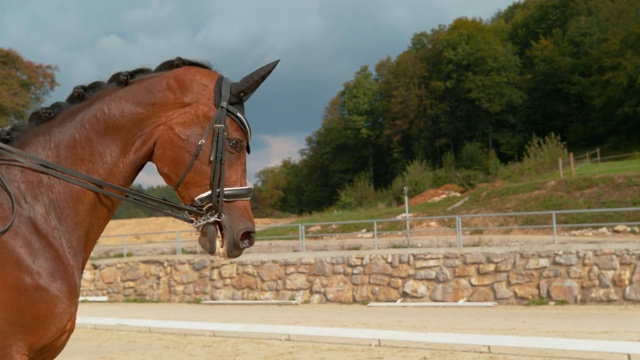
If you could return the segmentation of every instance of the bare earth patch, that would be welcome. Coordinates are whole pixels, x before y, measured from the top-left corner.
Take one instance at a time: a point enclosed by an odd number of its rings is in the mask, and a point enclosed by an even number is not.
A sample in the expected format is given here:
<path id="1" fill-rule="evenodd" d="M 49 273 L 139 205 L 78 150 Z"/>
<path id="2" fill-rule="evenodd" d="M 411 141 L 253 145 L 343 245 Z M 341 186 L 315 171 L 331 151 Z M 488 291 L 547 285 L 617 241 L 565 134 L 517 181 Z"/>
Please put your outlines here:
<path id="1" fill-rule="evenodd" d="M 169 217 L 151 217 L 147 218 L 122 219 L 111 220 L 103 232 L 102 236 L 97 245 L 104 245 L 119 244 L 122 240 L 116 235 L 153 233 L 164 232 L 171 232 L 167 234 L 148 236 L 127 237 L 127 242 L 134 243 L 144 243 L 155 242 L 165 240 L 176 240 L 175 231 L 191 231 L 195 229 L 192 226 L 180 220 Z M 276 219 L 266 218 L 264 219 L 255 219 L 256 226 L 264 226 L 291 222 L 293 219 Z"/>
<path id="2" fill-rule="evenodd" d="M 180 220 L 168 217 L 150 217 L 148 218 L 123 219 L 111 220 L 104 231 L 102 235 L 111 235 L 128 234 L 150 232 L 157 232 L 179 230 L 192 230 L 192 226 Z M 266 218 L 264 219 L 255 219 L 256 226 L 264 226 L 291 222 L 292 219 L 285 218 L 283 219 L 278 219 Z"/>

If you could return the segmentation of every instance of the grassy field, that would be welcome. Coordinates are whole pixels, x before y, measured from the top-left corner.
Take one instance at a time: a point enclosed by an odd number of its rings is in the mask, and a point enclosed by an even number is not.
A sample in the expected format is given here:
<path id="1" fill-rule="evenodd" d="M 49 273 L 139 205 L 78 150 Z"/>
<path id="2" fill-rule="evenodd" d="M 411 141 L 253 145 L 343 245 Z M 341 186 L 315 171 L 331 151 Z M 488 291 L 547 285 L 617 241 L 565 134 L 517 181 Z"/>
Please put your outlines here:
<path id="1" fill-rule="evenodd" d="M 425 202 L 410 207 L 410 212 L 415 216 L 447 216 L 461 214 L 483 214 L 517 212 L 611 208 L 640 207 L 640 159 L 579 165 L 573 178 L 566 170 L 564 178 L 560 179 L 559 172 L 542 174 L 517 183 L 499 182 L 481 185 L 456 197 L 450 197 L 434 203 Z M 404 203 L 394 207 L 378 207 L 365 209 L 345 210 L 331 209 L 327 211 L 298 217 L 292 223 L 302 223 L 331 222 L 394 218 L 404 212 Z M 562 222 L 567 223 L 581 223 L 619 221 L 640 221 L 640 212 L 610 212 L 608 213 L 591 213 L 563 215 Z M 286 229 L 271 229 L 261 234 L 265 236 L 288 232 L 296 232 L 294 228 Z M 364 227 L 359 224 L 341 226 L 340 231 L 356 231 Z M 522 222 L 531 225 L 539 222 L 535 216 L 521 218 Z M 464 204 L 450 211 L 446 210 L 463 198 L 468 198 Z M 400 229 L 404 225 L 399 221 L 396 226 Z"/>
<path id="2" fill-rule="evenodd" d="M 580 165 L 576 167 L 575 174 L 577 176 L 593 176 L 610 175 L 633 172 L 640 172 L 640 158 L 638 159 L 634 159 L 618 161 L 603 162 L 598 164 L 592 163 Z"/>

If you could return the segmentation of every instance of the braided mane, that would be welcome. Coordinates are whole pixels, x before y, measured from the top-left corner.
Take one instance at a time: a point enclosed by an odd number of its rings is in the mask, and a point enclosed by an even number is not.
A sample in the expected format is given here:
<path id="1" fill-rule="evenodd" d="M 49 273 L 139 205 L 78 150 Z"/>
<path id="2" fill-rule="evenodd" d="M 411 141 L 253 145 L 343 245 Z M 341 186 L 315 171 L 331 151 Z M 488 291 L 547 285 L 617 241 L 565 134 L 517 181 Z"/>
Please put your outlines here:
<path id="1" fill-rule="evenodd" d="M 9 144 L 34 127 L 47 122 L 54 118 L 68 107 L 87 100 L 95 93 L 109 86 L 118 86 L 122 87 L 126 86 L 135 79 L 146 75 L 168 71 L 186 66 L 193 66 L 211 70 L 212 66 L 207 63 L 177 57 L 174 59 L 168 60 L 163 62 L 154 69 L 144 68 L 139 68 L 129 71 L 123 71 L 115 73 L 109 78 L 107 82 L 101 81 L 96 81 L 86 85 L 81 85 L 75 86 L 65 101 L 59 101 L 54 103 L 47 107 L 43 107 L 31 113 L 27 123 L 20 121 L 14 123 L 4 128 L 0 128 L 0 142 Z"/>

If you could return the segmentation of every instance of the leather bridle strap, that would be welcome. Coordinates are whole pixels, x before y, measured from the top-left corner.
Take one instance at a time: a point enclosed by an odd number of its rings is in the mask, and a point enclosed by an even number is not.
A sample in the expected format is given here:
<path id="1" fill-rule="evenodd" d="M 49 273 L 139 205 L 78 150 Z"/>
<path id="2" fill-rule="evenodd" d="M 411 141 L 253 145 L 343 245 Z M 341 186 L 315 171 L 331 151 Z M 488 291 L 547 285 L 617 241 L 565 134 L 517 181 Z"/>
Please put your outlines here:
<path id="1" fill-rule="evenodd" d="M 0 149 L 8 158 L 16 161 L 28 168 L 48 174 L 54 177 L 65 181 L 86 189 L 157 211 L 165 215 L 170 216 L 189 223 L 193 223 L 192 215 L 200 216 L 206 213 L 202 208 L 186 205 L 176 203 L 137 191 L 106 182 L 83 174 L 37 157 L 5 144 L 0 143 Z M 1 187 L 9 194 L 12 204 L 15 209 L 15 198 L 10 190 L 2 180 Z"/>
<path id="2" fill-rule="evenodd" d="M 178 190 L 198 158 L 209 136 L 213 131 L 211 152 L 209 159 L 211 166 L 210 190 L 196 197 L 192 205 L 205 210 L 206 214 L 198 219 L 193 225 L 198 228 L 207 223 L 222 221 L 223 213 L 223 205 L 225 201 L 251 200 L 252 187 L 225 188 L 225 174 L 226 146 L 227 142 L 226 121 L 228 115 L 240 126 L 250 140 L 250 129 L 246 121 L 238 110 L 229 104 L 231 81 L 221 75 L 217 81 L 221 82 L 219 87 L 220 95 L 217 106 L 218 110 L 206 130 L 185 170 L 174 186 L 174 190 Z"/>
<path id="3" fill-rule="evenodd" d="M 4 234 L 10 229 L 13 224 L 15 220 L 17 211 L 15 199 L 14 195 L 6 183 L 1 173 L 0 175 L 0 186 L 8 195 L 10 199 L 12 210 L 12 214 L 8 223 L 0 229 L 0 235 Z"/>
<path id="4" fill-rule="evenodd" d="M 225 172 L 226 166 L 225 166 L 227 135 L 225 125 L 226 121 L 228 101 L 230 94 L 230 81 L 225 78 L 222 79 L 221 96 L 218 106 L 218 111 L 213 121 L 215 129 L 211 152 L 209 159 L 211 163 L 212 170 L 210 182 L 211 196 L 211 203 L 214 207 L 213 209 L 216 213 L 216 217 L 221 221 L 224 192 Z"/>
<path id="5" fill-rule="evenodd" d="M 225 121 L 226 123 L 227 110 L 232 110 L 228 113 L 234 121 L 241 127 L 250 141 L 250 130 L 245 119 L 241 118 L 240 112 L 235 108 L 227 103 L 230 96 L 230 80 L 222 76 L 217 80 L 222 82 L 220 89 L 221 91 L 221 99 L 216 114 L 206 130 L 203 136 L 199 142 L 193 155 L 181 176 L 173 187 L 176 192 L 183 182 L 198 158 L 211 132 L 215 129 L 214 136 L 212 143 L 212 153 L 209 160 L 213 163 L 215 153 L 222 154 L 222 164 L 224 161 L 224 157 L 226 140 Z M 215 176 L 214 174 L 215 166 L 212 169 L 212 178 L 210 183 L 211 189 L 214 189 L 213 185 Z M 225 134 L 224 141 L 218 138 L 223 132 Z M 215 146 L 216 141 L 218 141 L 218 146 Z M 218 163 L 213 165 L 221 165 Z"/>

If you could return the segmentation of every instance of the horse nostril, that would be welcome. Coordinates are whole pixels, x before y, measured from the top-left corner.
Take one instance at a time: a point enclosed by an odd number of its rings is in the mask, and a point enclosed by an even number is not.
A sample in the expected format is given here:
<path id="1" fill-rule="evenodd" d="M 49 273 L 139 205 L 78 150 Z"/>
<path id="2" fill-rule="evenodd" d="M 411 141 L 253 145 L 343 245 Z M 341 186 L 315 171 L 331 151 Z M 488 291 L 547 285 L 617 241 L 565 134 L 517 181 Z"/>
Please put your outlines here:
<path id="1" fill-rule="evenodd" d="M 255 241 L 255 232 L 251 231 L 246 231 L 241 234 L 239 244 L 242 249 L 245 249 L 250 247 L 254 245 Z"/>

